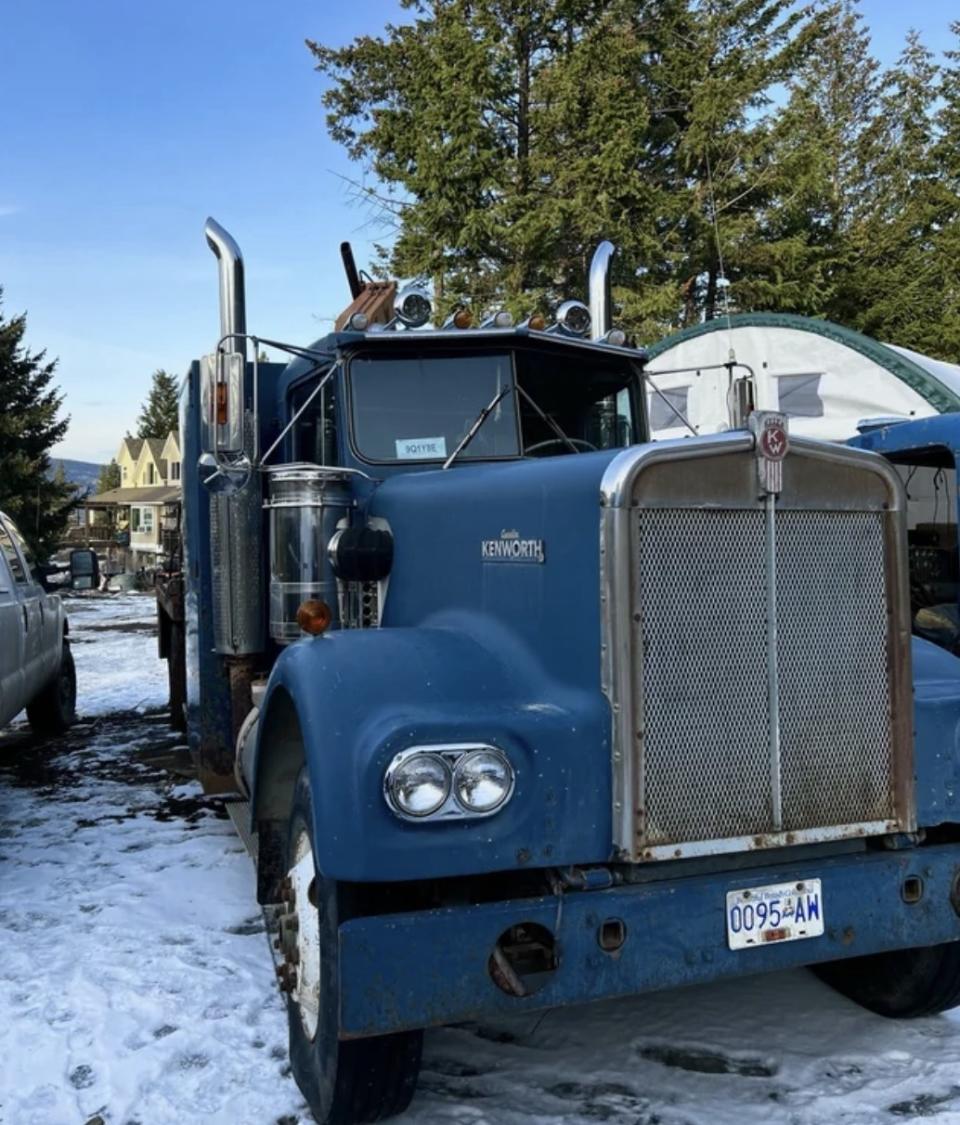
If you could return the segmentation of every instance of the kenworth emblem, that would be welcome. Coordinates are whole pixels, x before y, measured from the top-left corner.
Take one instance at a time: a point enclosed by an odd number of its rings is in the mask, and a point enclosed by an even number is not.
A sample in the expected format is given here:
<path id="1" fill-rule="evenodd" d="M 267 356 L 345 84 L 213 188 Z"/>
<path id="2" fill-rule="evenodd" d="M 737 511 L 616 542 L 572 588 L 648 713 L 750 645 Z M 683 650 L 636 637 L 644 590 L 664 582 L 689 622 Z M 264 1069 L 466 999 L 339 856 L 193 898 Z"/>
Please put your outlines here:
<path id="1" fill-rule="evenodd" d="M 483 540 L 481 544 L 482 561 L 544 563 L 545 559 L 544 541 L 540 539 L 522 539 L 518 531 L 510 529 L 503 529 L 499 539 Z"/>
<path id="2" fill-rule="evenodd" d="M 748 424 L 755 437 L 756 443 L 755 450 L 757 458 L 759 481 L 761 488 L 768 493 L 778 493 L 782 491 L 782 463 L 789 449 L 788 424 L 787 416 L 783 413 L 756 411 L 749 416 Z"/>

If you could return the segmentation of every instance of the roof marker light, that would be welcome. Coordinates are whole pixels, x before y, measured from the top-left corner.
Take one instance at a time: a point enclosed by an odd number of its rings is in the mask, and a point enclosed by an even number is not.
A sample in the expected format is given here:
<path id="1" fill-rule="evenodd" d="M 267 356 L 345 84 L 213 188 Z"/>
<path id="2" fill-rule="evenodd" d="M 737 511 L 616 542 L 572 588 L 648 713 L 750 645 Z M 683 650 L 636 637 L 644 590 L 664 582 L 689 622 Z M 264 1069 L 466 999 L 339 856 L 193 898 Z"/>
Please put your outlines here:
<path id="1" fill-rule="evenodd" d="M 471 327 L 473 320 L 472 311 L 464 305 L 457 309 L 444 321 L 443 328 L 446 329 L 450 328 L 467 329 Z"/>
<path id="2" fill-rule="evenodd" d="M 359 310 L 351 315 L 347 323 L 347 328 L 352 331 L 362 332 L 366 331 L 369 321 L 367 314 Z"/>
<path id="3" fill-rule="evenodd" d="M 513 326 L 513 315 L 507 310 L 500 310 L 481 321 L 480 328 L 491 328 L 506 329 Z"/>

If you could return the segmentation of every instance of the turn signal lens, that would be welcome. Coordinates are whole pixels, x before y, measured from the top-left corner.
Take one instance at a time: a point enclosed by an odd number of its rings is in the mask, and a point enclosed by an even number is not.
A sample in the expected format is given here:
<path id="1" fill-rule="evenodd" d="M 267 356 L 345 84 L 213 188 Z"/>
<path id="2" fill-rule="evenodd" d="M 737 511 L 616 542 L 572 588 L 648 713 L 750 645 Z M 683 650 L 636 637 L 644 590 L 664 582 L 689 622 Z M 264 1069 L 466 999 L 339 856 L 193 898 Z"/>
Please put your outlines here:
<path id="1" fill-rule="evenodd" d="M 472 324 L 473 319 L 471 311 L 467 308 L 461 308 L 456 311 L 453 316 L 453 323 L 456 328 L 461 329 L 468 329 Z"/>
<path id="2" fill-rule="evenodd" d="M 216 420 L 218 425 L 226 425 L 228 418 L 228 396 L 227 385 L 223 381 L 216 384 Z"/>
<path id="3" fill-rule="evenodd" d="M 325 632 L 330 626 L 332 622 L 332 615 L 331 610 L 327 603 L 321 600 L 309 599 L 299 605 L 297 612 L 297 623 L 302 631 L 311 635 L 319 635 Z"/>
<path id="4" fill-rule="evenodd" d="M 528 328 L 535 331 L 543 331 L 546 327 L 546 319 L 541 313 L 536 313 L 528 318 L 527 323 Z"/>

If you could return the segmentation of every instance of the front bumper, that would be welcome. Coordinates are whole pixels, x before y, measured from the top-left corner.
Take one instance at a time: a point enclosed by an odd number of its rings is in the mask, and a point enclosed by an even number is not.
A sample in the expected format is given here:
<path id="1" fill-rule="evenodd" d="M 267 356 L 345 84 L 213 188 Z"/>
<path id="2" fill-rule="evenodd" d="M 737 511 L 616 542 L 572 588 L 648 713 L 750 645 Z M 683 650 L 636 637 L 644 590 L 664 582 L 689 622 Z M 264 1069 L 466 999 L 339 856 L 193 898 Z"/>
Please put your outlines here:
<path id="1" fill-rule="evenodd" d="M 341 1037 L 352 1038 L 620 996 L 960 939 L 960 917 L 951 900 L 960 902 L 960 845 L 943 845 L 910 850 L 875 852 L 666 880 L 599 891 L 354 919 L 340 926 Z M 726 945 L 725 897 L 728 890 L 813 878 L 822 880 L 825 933 L 819 937 L 731 952 Z M 500 990 L 489 975 L 488 963 L 498 937 L 508 928 L 522 922 L 541 924 L 556 937 L 560 963 L 537 994 L 519 999 Z M 626 941 L 616 953 L 605 953 L 596 940 L 600 925 L 611 918 L 626 925 Z M 901 892 L 907 878 L 922 880 L 923 894 L 918 902 L 905 902 Z"/>

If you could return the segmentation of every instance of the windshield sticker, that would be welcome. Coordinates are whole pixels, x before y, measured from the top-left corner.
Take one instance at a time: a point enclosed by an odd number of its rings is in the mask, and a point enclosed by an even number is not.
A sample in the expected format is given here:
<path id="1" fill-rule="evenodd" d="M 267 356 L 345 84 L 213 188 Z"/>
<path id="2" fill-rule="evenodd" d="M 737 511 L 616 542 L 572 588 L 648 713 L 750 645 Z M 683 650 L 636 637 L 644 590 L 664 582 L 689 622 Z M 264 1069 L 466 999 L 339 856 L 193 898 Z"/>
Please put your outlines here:
<path id="1" fill-rule="evenodd" d="M 445 436 L 436 437 L 395 440 L 397 459 L 429 459 L 446 458 L 447 454 Z"/>

